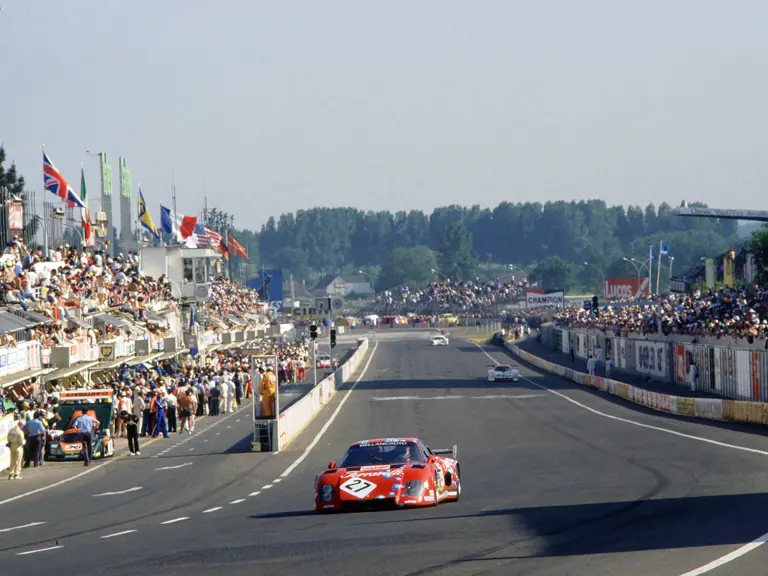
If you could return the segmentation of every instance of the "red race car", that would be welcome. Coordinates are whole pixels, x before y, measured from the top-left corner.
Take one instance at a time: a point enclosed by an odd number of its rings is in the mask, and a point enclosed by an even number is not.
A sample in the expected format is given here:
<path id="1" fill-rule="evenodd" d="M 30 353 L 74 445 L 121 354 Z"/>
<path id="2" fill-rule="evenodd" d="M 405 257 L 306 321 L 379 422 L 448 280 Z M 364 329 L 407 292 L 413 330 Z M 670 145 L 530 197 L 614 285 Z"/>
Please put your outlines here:
<path id="1" fill-rule="evenodd" d="M 348 510 L 397 508 L 417 506 L 434 506 L 446 500 L 459 501 L 461 492 L 460 468 L 457 459 L 457 445 L 450 449 L 430 450 L 421 440 L 414 438 L 387 438 L 360 441 L 350 447 L 340 461 L 330 461 L 327 470 L 317 475 L 315 482 L 315 510 L 319 512 Z"/>

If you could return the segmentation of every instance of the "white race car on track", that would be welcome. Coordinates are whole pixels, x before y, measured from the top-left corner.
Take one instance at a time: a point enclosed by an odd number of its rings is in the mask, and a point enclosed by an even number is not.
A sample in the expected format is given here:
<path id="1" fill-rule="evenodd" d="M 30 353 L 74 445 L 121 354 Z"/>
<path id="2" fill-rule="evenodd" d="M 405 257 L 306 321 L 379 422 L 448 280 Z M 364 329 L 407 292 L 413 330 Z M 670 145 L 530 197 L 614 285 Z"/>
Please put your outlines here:
<path id="1" fill-rule="evenodd" d="M 431 338 L 431 344 L 434 346 L 438 346 L 442 345 L 447 346 L 449 345 L 449 340 L 446 336 L 442 335 L 433 335 Z"/>
<path id="2" fill-rule="evenodd" d="M 518 382 L 519 380 L 519 370 L 513 366 L 507 365 L 496 365 L 488 371 L 488 381 L 491 382 L 509 381 Z"/>

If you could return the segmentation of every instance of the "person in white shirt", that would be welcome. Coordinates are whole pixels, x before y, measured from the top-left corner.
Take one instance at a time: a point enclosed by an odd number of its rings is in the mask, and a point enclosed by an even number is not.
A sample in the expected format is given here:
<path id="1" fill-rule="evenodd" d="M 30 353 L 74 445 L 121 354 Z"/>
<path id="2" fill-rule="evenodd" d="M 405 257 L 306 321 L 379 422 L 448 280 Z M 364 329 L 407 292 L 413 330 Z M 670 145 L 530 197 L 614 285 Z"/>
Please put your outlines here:
<path id="1" fill-rule="evenodd" d="M 697 377 L 697 368 L 694 362 L 691 362 L 689 369 L 689 376 L 691 389 L 692 393 L 696 391 Z"/>
<path id="2" fill-rule="evenodd" d="M 218 376 L 213 379 L 218 378 L 219 387 L 221 391 L 220 400 L 220 413 L 224 414 L 229 412 L 228 408 L 231 406 L 228 396 L 229 396 L 229 390 L 227 385 L 225 381 L 220 377 Z"/>
<path id="3" fill-rule="evenodd" d="M 595 373 L 595 360 L 594 356 L 590 356 L 587 362 L 587 366 L 588 374 L 590 375 L 594 375 Z"/>
<path id="4" fill-rule="evenodd" d="M 236 390 L 235 385 L 232 379 L 232 376 L 228 374 L 224 385 L 226 386 L 228 395 L 226 400 L 227 408 L 227 412 L 234 412 L 234 403 Z"/>
<path id="5" fill-rule="evenodd" d="M 610 357 L 607 357 L 605 363 L 605 376 L 606 378 L 610 378 L 611 371 L 612 367 L 612 362 Z"/>

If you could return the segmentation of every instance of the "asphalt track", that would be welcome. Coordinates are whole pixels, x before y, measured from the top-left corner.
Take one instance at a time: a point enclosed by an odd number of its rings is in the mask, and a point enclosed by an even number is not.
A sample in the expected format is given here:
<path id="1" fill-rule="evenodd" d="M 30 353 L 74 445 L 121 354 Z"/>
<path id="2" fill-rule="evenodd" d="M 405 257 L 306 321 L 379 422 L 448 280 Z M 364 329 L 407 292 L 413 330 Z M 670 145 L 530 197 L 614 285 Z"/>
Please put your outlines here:
<path id="1" fill-rule="evenodd" d="M 768 441 L 753 429 L 714 426 L 648 413 L 523 366 L 524 381 L 514 384 L 488 384 L 484 378 L 490 359 L 478 346 L 453 339 L 450 347 L 430 347 L 425 332 L 381 333 L 362 378 L 350 393 L 341 392 L 289 448 L 277 455 L 244 453 L 250 422 L 240 413 L 226 417 L 155 459 L 168 446 L 156 441 L 137 458 L 121 458 L 61 486 L 0 505 L 0 565 L 4 574 L 240 574 L 379 574 L 670 575 L 759 575 L 768 573 L 768 547 L 760 546 L 708 572 L 693 572 L 768 532 L 766 504 Z M 434 448 L 459 444 L 463 489 L 461 502 L 427 509 L 317 516 L 311 509 L 313 478 L 330 460 L 339 458 L 349 443 L 366 437 L 418 435 Z M 487 348 L 492 358 L 509 360 L 505 352 Z"/>

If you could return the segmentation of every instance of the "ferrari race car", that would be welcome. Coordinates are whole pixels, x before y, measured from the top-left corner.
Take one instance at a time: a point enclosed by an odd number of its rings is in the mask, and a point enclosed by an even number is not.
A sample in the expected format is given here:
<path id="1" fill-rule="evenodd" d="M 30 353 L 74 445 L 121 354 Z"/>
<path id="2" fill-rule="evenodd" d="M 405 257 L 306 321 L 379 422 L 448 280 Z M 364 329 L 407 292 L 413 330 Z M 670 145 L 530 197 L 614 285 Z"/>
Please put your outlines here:
<path id="1" fill-rule="evenodd" d="M 321 355 L 317 357 L 316 367 L 320 369 L 325 368 L 338 368 L 339 364 L 338 360 L 334 359 L 332 364 L 330 355 Z"/>
<path id="2" fill-rule="evenodd" d="M 433 335 L 431 338 L 431 344 L 434 346 L 449 346 L 449 340 L 446 336 L 442 335 Z"/>
<path id="3" fill-rule="evenodd" d="M 519 380 L 519 370 L 513 366 L 507 365 L 496 365 L 488 371 L 488 381 L 491 382 L 509 381 L 518 382 Z"/>
<path id="4" fill-rule="evenodd" d="M 99 421 L 100 426 L 91 434 L 91 453 L 94 458 L 101 458 L 114 456 L 114 441 L 110 433 L 110 427 L 114 414 L 111 400 L 112 392 L 111 388 L 110 389 L 69 390 L 61 392 L 59 411 L 61 418 L 57 428 L 48 431 L 46 445 L 46 458 L 52 460 L 83 459 L 81 435 L 78 429 L 72 427 L 73 423 L 81 414 L 86 413 Z"/>
<path id="5" fill-rule="evenodd" d="M 434 506 L 446 500 L 459 501 L 461 492 L 460 468 L 457 459 L 457 445 L 450 449 L 431 450 L 420 440 L 413 438 L 388 438 L 361 441 L 351 445 L 340 461 L 330 461 L 327 470 L 318 474 L 315 481 L 315 511 L 322 512 L 367 509 L 381 509 L 426 506 Z"/>

